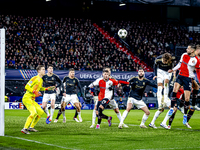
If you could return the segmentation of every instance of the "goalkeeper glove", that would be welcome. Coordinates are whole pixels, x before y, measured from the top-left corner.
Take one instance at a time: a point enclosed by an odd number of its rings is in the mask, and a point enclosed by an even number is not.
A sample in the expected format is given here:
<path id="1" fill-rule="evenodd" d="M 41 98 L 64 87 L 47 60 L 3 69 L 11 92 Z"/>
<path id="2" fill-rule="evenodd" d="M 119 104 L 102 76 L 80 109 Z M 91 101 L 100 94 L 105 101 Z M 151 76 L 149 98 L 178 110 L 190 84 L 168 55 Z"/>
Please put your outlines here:
<path id="1" fill-rule="evenodd" d="M 56 89 L 55 88 L 55 86 L 50 86 L 51 87 L 47 87 L 45 90 L 47 91 L 48 89 L 48 91 Z"/>
<path id="2" fill-rule="evenodd" d="M 37 91 L 33 91 L 33 93 L 35 94 L 35 98 L 36 97 L 42 96 L 41 92 Z"/>

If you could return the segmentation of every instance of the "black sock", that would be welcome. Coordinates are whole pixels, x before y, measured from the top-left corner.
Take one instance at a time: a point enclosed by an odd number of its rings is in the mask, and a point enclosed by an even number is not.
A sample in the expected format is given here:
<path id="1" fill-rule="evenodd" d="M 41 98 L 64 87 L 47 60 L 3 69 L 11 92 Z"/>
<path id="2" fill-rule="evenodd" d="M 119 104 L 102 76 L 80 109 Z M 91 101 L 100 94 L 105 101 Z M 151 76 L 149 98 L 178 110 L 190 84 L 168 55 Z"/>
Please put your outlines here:
<path id="1" fill-rule="evenodd" d="M 102 117 L 103 113 L 101 112 L 104 111 L 100 108 L 98 108 L 98 124 L 101 124 Z"/>
<path id="2" fill-rule="evenodd" d="M 59 119 L 60 115 L 62 114 L 61 109 L 59 109 L 56 119 Z"/>
<path id="3" fill-rule="evenodd" d="M 174 119 L 175 115 L 175 113 L 173 113 L 171 117 L 169 119 L 169 125 L 171 126 L 172 123 Z"/>
<path id="4" fill-rule="evenodd" d="M 102 113 L 102 117 L 100 118 L 105 119 L 106 119 L 110 118 L 106 115 Z"/>
<path id="5" fill-rule="evenodd" d="M 76 111 L 74 117 L 75 118 L 77 118 L 78 113 L 76 109 Z"/>
<path id="6" fill-rule="evenodd" d="M 171 108 L 173 108 L 177 102 L 176 94 L 178 93 L 172 92 L 171 97 Z"/>
<path id="7" fill-rule="evenodd" d="M 180 107 L 183 107 L 184 105 L 184 100 L 181 99 L 180 103 Z"/>
<path id="8" fill-rule="evenodd" d="M 195 106 L 198 92 L 198 90 L 193 90 L 192 97 L 192 106 Z"/>
<path id="9" fill-rule="evenodd" d="M 184 114 L 187 114 L 189 107 L 190 102 L 186 102 L 185 100 L 184 110 Z"/>
<path id="10" fill-rule="evenodd" d="M 192 111 L 190 110 L 187 115 L 187 122 L 189 122 L 189 121 L 192 116 L 194 112 L 195 111 Z"/>
<path id="11" fill-rule="evenodd" d="M 101 120 L 102 120 L 100 116 L 98 116 L 98 124 L 100 125 L 101 124 Z"/>

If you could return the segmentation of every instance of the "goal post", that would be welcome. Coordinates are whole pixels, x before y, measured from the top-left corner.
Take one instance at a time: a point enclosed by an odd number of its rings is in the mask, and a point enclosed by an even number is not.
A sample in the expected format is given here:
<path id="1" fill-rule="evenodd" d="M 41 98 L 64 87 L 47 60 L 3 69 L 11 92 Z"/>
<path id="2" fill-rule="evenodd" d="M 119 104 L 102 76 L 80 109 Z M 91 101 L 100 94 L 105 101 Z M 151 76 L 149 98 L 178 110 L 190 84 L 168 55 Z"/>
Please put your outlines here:
<path id="1" fill-rule="evenodd" d="M 0 29 L 0 136 L 4 136 L 5 132 L 5 126 L 4 117 L 5 101 L 5 29 Z"/>

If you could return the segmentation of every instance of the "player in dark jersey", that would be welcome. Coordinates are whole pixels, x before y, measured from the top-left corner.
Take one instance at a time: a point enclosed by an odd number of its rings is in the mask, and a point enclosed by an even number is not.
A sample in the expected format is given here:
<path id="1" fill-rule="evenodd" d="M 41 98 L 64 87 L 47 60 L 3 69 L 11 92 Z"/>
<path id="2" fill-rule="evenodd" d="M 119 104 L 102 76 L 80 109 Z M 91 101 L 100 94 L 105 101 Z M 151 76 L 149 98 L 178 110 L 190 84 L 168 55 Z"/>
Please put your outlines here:
<path id="1" fill-rule="evenodd" d="M 57 115 L 56 120 L 55 118 L 54 122 L 57 123 L 59 118 L 62 113 L 62 112 L 61 108 L 60 108 Z M 73 118 L 73 120 L 76 120 L 74 121 L 79 122 L 78 118 L 77 120 L 78 113 L 76 108 L 74 105 L 75 110 L 75 114 Z M 63 90 L 61 90 L 65 88 L 62 86 L 60 91 L 59 98 L 61 97 L 61 101 L 62 103 L 63 95 Z M 81 103 L 79 101 L 79 106 L 82 107 Z M 70 103 L 66 104 L 67 105 Z"/>
<path id="2" fill-rule="evenodd" d="M 74 75 L 75 75 L 75 71 L 72 67 L 70 70 L 69 68 L 69 75 L 64 77 L 63 82 L 64 90 L 63 95 L 63 99 L 61 105 L 61 109 L 63 116 L 63 120 L 64 124 L 66 121 L 65 112 L 65 108 L 66 104 L 70 103 L 69 102 L 76 107 L 77 113 L 79 117 L 79 122 L 82 122 L 81 113 L 81 106 L 79 100 L 77 96 L 77 87 L 79 88 L 81 95 L 82 96 L 83 96 L 83 92 L 79 81 Z"/>
<path id="3" fill-rule="evenodd" d="M 56 89 L 49 91 L 45 91 L 43 96 L 42 107 L 45 112 L 47 115 L 46 123 L 49 124 L 52 120 L 52 119 L 54 112 L 55 108 L 56 94 Z M 44 87 L 55 86 L 57 87 L 55 88 L 57 88 L 62 85 L 62 83 L 60 79 L 57 75 L 53 73 L 53 65 L 48 65 L 47 68 L 48 73 L 45 75 L 44 75 L 42 79 L 43 79 L 43 83 Z M 48 110 L 47 106 L 46 108 L 48 101 L 49 103 L 49 99 L 51 102 L 51 108 L 50 112 L 52 113 L 49 114 Z"/>
<path id="4" fill-rule="evenodd" d="M 147 85 L 152 86 L 156 88 L 157 86 L 157 85 L 152 83 L 147 79 L 144 76 L 144 72 L 143 68 L 139 68 L 138 72 L 138 76 L 130 78 L 128 81 L 131 86 L 131 89 L 127 103 L 127 108 L 124 112 L 122 116 L 122 118 L 118 127 L 118 128 L 122 129 L 122 126 L 124 121 L 131 109 L 133 105 L 136 105 L 137 108 L 142 110 L 146 113 L 143 116 L 142 121 L 140 125 L 140 128 L 148 128 L 145 125 L 146 120 L 147 120 L 150 113 L 150 112 L 148 108 L 144 102 L 142 100 L 142 96 Z"/>

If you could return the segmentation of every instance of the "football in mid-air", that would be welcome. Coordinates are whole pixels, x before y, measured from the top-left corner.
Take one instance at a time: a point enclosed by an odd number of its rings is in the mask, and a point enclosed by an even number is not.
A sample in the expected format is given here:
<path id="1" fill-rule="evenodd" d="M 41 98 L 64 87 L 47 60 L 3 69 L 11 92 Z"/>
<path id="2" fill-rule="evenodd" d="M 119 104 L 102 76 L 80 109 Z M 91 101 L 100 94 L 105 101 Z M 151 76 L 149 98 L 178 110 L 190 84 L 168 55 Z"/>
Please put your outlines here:
<path id="1" fill-rule="evenodd" d="M 124 29 L 120 29 L 118 32 L 118 36 L 123 39 L 126 38 L 127 34 L 127 31 Z"/>

